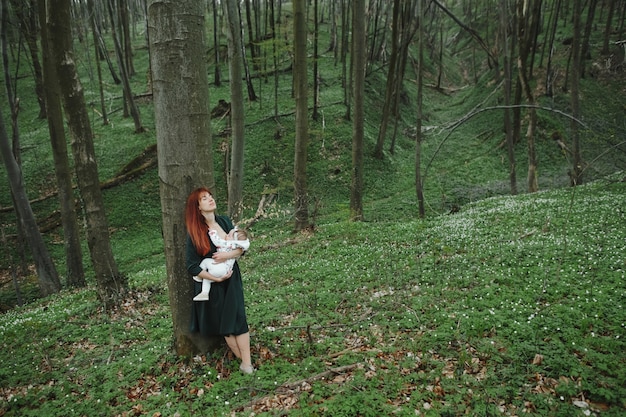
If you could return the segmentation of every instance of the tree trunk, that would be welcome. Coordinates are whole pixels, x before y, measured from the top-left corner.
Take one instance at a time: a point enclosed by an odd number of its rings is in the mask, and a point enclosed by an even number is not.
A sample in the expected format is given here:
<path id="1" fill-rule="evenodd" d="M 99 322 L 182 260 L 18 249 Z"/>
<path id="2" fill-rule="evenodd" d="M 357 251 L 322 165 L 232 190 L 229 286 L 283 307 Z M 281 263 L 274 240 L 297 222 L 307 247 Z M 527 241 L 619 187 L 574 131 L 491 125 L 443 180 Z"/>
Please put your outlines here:
<path id="1" fill-rule="evenodd" d="M 542 0 L 533 0 L 531 7 L 524 8 L 524 1 L 518 0 L 517 7 L 518 37 L 518 77 L 528 102 L 531 107 L 528 109 L 529 115 L 529 123 L 527 131 L 528 159 L 528 172 L 527 174 L 528 192 L 534 192 L 538 191 L 537 165 L 537 160 L 535 146 L 535 134 L 537 122 L 537 116 L 535 106 L 535 98 L 530 85 L 530 75 L 531 71 L 529 63 L 529 56 L 534 44 L 536 23 L 534 20 L 540 18 L 535 14 L 540 10 L 538 4 Z"/>
<path id="2" fill-rule="evenodd" d="M 82 287 L 86 286 L 83 263 L 83 254 L 80 239 L 80 228 L 78 223 L 72 183 L 72 172 L 69 164 L 61 101 L 61 95 L 55 69 L 49 53 L 47 27 L 45 23 L 45 1 L 38 2 L 42 48 L 43 80 L 45 103 L 47 110 L 47 118 L 57 183 L 62 225 L 64 234 L 64 245 L 66 261 L 66 280 L 68 286 L 77 287 Z"/>
<path id="3" fill-rule="evenodd" d="M 12 153 L 9 139 L 4 122 L 4 119 L 0 111 L 0 149 L 7 172 L 11 190 L 14 197 L 15 207 L 19 214 L 19 218 L 33 256 L 33 260 L 35 264 L 41 296 L 44 297 L 60 291 L 61 287 L 57 271 L 37 226 L 36 220 L 24 188 L 24 183 L 21 171 Z"/>
<path id="4" fill-rule="evenodd" d="M 73 56 L 70 10 L 70 0 L 56 0 L 52 2 L 46 2 L 46 10 L 50 49 L 63 99 L 63 105 L 68 120 L 74 164 L 80 192 L 84 205 L 84 210 L 87 226 L 87 240 L 98 289 L 98 294 L 106 309 L 112 308 L 120 302 L 127 289 L 127 279 L 118 272 L 118 268 L 113 256 L 108 227 L 100 185 L 92 132 L 84 97 Z"/>
<path id="5" fill-rule="evenodd" d="M 610 51 L 609 46 L 609 42 L 611 31 L 611 26 L 613 18 L 615 7 L 617 2 L 614 0 L 609 0 L 609 9 L 606 22 L 603 39 L 603 46 L 601 52 L 604 55 L 608 55 Z"/>
<path id="6" fill-rule="evenodd" d="M 598 0 L 590 0 L 588 8 L 587 19 L 585 25 L 584 34 L 581 40 L 580 66 L 579 73 L 580 77 L 583 78 L 585 77 L 585 64 L 586 60 L 591 59 L 591 54 L 589 50 L 589 45 L 593 22 L 595 14 L 595 10 L 598 2 Z"/>
<path id="7" fill-rule="evenodd" d="M 419 32 L 418 49 L 417 89 L 417 110 L 416 133 L 415 164 L 415 171 L 416 193 L 418 204 L 418 209 L 420 218 L 425 218 L 425 204 L 423 190 L 423 179 L 421 173 L 421 152 L 422 132 L 423 106 L 423 67 L 424 29 L 425 0 L 418 0 L 418 28 Z"/>
<path id="8" fill-rule="evenodd" d="M 314 10 L 313 16 L 314 24 L 314 35 L 313 46 L 314 50 L 313 55 L 313 110 L 312 119 L 318 122 L 319 114 L 319 71 L 318 58 L 319 60 L 318 51 L 319 37 L 318 6 L 319 0 L 313 0 Z"/>
<path id="9" fill-rule="evenodd" d="M 36 13 L 37 13 L 35 0 L 10 0 L 11 4 L 14 11 L 19 22 L 19 28 L 22 35 L 26 41 L 30 55 L 35 83 L 35 90 L 40 110 L 38 118 L 42 119 L 46 119 L 46 112 L 43 89 L 42 69 L 39 58 L 39 51 L 37 45 L 37 32 Z"/>
<path id="10" fill-rule="evenodd" d="M 561 5 L 561 0 L 557 0 L 554 9 L 553 13 L 554 15 L 550 30 L 550 37 L 548 42 L 548 61 L 546 69 L 545 88 L 547 97 L 553 97 L 554 87 L 555 74 L 552 68 L 552 60 L 554 49 L 554 43 L 558 21 L 558 16 Z"/>
<path id="11" fill-rule="evenodd" d="M 571 95 L 572 119 L 571 123 L 573 150 L 573 165 L 571 175 L 571 185 L 575 186 L 583 184 L 583 171 L 582 160 L 580 150 L 580 143 L 578 126 L 575 120 L 578 120 L 580 115 L 579 90 L 580 71 L 582 58 L 580 53 L 581 45 L 581 24 L 580 20 L 581 4 L 581 0 L 574 0 L 573 34 L 572 49 L 571 82 Z"/>
<path id="12" fill-rule="evenodd" d="M 217 7 L 216 0 L 212 0 L 213 22 L 213 31 L 214 53 L 215 62 L 214 69 L 214 85 L 219 87 L 221 84 L 221 61 L 220 56 L 221 48 L 219 40 L 219 8 Z"/>
<path id="13" fill-rule="evenodd" d="M 236 0 L 225 0 L 225 17 L 227 25 L 230 85 L 231 101 L 231 132 L 232 138 L 230 172 L 228 184 L 228 211 L 230 216 L 235 222 L 240 219 L 243 209 L 243 186 L 244 164 L 244 102 L 242 90 L 242 54 L 241 27 L 238 8 Z"/>
<path id="14" fill-rule="evenodd" d="M 60 291 L 61 287 L 57 271 L 44 243 L 38 227 L 24 187 L 24 181 L 18 159 L 14 155 L 3 117 L 0 111 L 0 152 L 6 169 L 14 205 L 19 223 L 19 228 L 30 248 L 37 273 L 41 296 L 46 296 Z M 9 73 L 7 47 L 8 9 L 8 0 L 2 0 L 1 9 L 1 42 L 3 75 L 6 87 L 6 92 L 12 117 L 14 141 L 17 146 L 15 154 L 19 155 L 19 134 L 17 128 L 17 106 L 13 99 L 13 89 Z"/>
<path id="15" fill-rule="evenodd" d="M 396 69 L 398 58 L 398 49 L 399 27 L 401 4 L 401 0 L 394 0 L 392 30 L 392 43 L 391 56 L 388 69 L 384 103 L 383 105 L 382 114 L 378 136 L 373 156 L 378 159 L 383 159 L 383 150 L 386 133 L 392 108 L 393 96 L 396 85 L 395 79 L 397 73 Z"/>
<path id="16" fill-rule="evenodd" d="M 306 167 L 307 163 L 308 131 L 307 56 L 307 37 L 306 0 L 294 0 L 293 5 L 294 53 L 293 73 L 294 79 L 296 113 L 295 117 L 296 121 L 295 153 L 294 160 L 294 188 L 295 210 L 295 230 L 299 231 L 309 227 L 307 184 Z"/>
<path id="17" fill-rule="evenodd" d="M 176 353 L 187 357 L 204 350 L 219 340 L 202 338 L 189 332 L 193 292 L 193 282 L 186 270 L 185 261 L 186 231 L 183 214 L 185 201 L 191 191 L 201 185 L 214 189 L 212 143 L 210 124 L 208 77 L 205 58 L 204 3 L 193 0 L 149 0 L 147 5 L 150 58 L 154 100 L 161 204 L 163 219 L 163 234 L 170 306 L 172 316 Z"/>
<path id="18" fill-rule="evenodd" d="M 116 0 L 117 5 L 116 7 L 119 13 L 119 24 L 121 41 L 120 42 L 123 47 L 123 54 L 126 71 L 129 78 L 135 75 L 136 72 L 134 67 L 132 47 L 132 42 L 130 32 L 130 23 L 128 5 L 127 1 L 123 0 Z"/>
<path id="19" fill-rule="evenodd" d="M 352 166 L 350 202 L 350 221 L 363 221 L 363 172 L 364 110 L 365 77 L 367 48 L 366 47 L 365 6 L 363 0 L 353 0 L 352 9 L 353 13 L 352 22 L 352 38 L 353 86 L 354 113 L 353 120 L 352 151 Z"/>
<path id="20" fill-rule="evenodd" d="M 509 32 L 508 28 L 509 18 L 509 5 L 507 0 L 500 0 L 500 6 L 502 39 L 503 57 L 504 79 L 504 103 L 506 107 L 504 110 L 504 124 L 505 130 L 509 164 L 509 176 L 511 195 L 517 195 L 516 172 L 516 164 L 515 159 L 513 130 L 512 126 L 509 106 L 511 99 L 512 73 L 511 55 L 509 49 Z"/>
<path id="21" fill-rule="evenodd" d="M 101 65 L 99 57 L 101 51 L 98 44 L 98 34 L 96 17 L 95 15 L 94 0 L 87 0 L 87 4 L 90 23 L 96 59 L 95 60 L 96 66 L 98 87 L 100 100 L 100 108 L 103 124 L 107 126 L 109 122 L 108 117 L 108 112 L 105 104 Z"/>
<path id="22" fill-rule="evenodd" d="M 118 30 L 121 26 L 116 17 L 120 14 L 115 12 L 114 7 L 115 0 L 108 0 L 107 4 L 111 21 L 112 35 L 114 46 L 122 80 L 124 95 L 126 102 L 130 108 L 130 112 L 134 122 L 135 129 L 135 133 L 141 133 L 145 131 L 144 127 L 142 125 L 138 108 L 135 103 L 130 83 L 130 78 L 123 51 L 118 35 Z"/>

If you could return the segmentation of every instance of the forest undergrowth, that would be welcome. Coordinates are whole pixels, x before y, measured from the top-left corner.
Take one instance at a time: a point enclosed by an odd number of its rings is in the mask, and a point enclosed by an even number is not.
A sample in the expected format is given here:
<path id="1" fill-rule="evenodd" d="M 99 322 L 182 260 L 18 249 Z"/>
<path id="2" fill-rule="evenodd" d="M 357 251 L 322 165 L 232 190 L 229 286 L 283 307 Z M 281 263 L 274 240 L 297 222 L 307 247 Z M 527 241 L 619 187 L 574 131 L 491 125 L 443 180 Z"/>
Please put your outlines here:
<path id="1" fill-rule="evenodd" d="M 319 226 L 314 234 L 262 233 L 254 236 L 253 250 L 240 262 L 244 276 L 256 374 L 249 376 L 237 373 L 237 364 L 224 348 L 186 361 L 172 354 L 172 331 L 162 262 L 131 273 L 131 293 L 117 311 L 104 313 L 93 289 L 73 290 L 0 315 L 1 416 L 58 415 L 156 416 L 289 415 L 377 416 L 386 415 L 624 415 L 626 392 L 626 285 L 625 172 L 580 187 L 516 196 L 494 197 L 466 205 L 455 214 L 405 222 L 330 223 Z"/>

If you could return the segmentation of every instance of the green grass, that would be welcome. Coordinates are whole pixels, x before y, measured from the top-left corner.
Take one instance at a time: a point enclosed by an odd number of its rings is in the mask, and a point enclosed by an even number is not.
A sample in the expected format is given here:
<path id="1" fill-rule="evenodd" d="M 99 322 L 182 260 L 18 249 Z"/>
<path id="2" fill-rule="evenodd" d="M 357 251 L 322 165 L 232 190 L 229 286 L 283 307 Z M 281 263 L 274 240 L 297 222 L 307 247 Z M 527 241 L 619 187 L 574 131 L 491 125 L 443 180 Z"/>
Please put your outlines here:
<path id="1" fill-rule="evenodd" d="M 240 375 L 224 348 L 186 363 L 171 354 L 172 329 L 162 262 L 155 256 L 151 265 L 128 274 L 134 291 L 118 312 L 103 314 L 92 289 L 64 293 L 0 315 L 2 415 L 57 415 L 63 404 L 62 415 L 121 415 L 125 413 L 173 415 L 227 415 L 235 410 L 243 415 L 276 415 L 282 404 L 294 415 L 414 415 L 414 409 L 428 415 L 490 414 L 583 415 L 573 401 L 585 401 L 594 413 L 620 416 L 626 406 L 625 314 L 626 234 L 623 206 L 626 189 L 622 173 L 583 187 L 509 197 L 496 197 L 465 205 L 459 213 L 423 220 L 319 224 L 316 234 L 294 236 L 284 230 L 272 230 L 254 235 L 254 249 L 242 261 L 256 372 L 252 377 Z M 344 366 L 346 371 L 316 380 L 316 374 Z"/>

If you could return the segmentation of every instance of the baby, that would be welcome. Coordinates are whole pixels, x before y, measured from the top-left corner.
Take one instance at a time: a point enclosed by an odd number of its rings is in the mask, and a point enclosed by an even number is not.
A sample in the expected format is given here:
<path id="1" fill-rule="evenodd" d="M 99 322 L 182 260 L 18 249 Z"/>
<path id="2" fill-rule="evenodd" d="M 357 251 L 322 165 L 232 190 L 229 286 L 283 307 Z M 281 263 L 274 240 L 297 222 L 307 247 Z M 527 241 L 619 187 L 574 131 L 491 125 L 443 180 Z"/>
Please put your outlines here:
<path id="1" fill-rule="evenodd" d="M 229 252 L 235 249 L 240 248 L 247 252 L 250 245 L 247 232 L 236 227 L 224 239 L 220 238 L 218 234 L 214 230 L 209 231 L 209 236 L 211 240 L 216 247 L 218 252 Z M 221 278 L 231 270 L 237 258 L 232 258 L 222 262 L 217 262 L 211 258 L 206 258 L 200 263 L 200 267 L 216 278 Z M 205 301 L 209 300 L 209 294 L 212 281 L 207 279 L 202 279 L 202 291 L 192 299 L 195 301 Z M 200 278 L 194 277 L 195 281 L 200 281 Z"/>

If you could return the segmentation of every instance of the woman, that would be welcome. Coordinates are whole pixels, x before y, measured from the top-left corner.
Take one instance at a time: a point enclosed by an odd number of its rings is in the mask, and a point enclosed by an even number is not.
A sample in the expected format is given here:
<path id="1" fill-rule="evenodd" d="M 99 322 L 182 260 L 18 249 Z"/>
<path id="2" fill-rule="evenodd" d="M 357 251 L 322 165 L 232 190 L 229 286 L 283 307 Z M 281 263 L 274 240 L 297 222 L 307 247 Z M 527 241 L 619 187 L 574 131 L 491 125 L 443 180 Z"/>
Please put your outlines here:
<path id="1" fill-rule="evenodd" d="M 202 280 L 212 280 L 209 301 L 193 302 L 192 311 L 191 332 L 199 332 L 205 336 L 223 335 L 228 346 L 241 361 L 240 370 L 247 374 L 254 372 L 251 359 L 249 330 L 245 312 L 242 281 L 238 264 L 235 262 L 231 271 L 221 277 L 216 277 L 201 268 L 200 264 L 204 258 L 210 257 L 219 263 L 242 255 L 243 250 L 238 248 L 228 252 L 224 251 L 219 252 L 209 237 L 209 232 L 215 232 L 223 240 L 234 226 L 228 217 L 216 214 L 216 203 L 210 191 L 203 187 L 195 190 L 188 197 L 186 206 L 185 217 L 187 232 L 186 263 L 188 272 L 194 277 L 194 294 L 200 293 L 202 286 Z"/>

